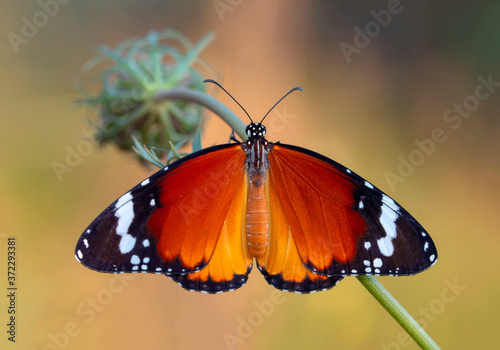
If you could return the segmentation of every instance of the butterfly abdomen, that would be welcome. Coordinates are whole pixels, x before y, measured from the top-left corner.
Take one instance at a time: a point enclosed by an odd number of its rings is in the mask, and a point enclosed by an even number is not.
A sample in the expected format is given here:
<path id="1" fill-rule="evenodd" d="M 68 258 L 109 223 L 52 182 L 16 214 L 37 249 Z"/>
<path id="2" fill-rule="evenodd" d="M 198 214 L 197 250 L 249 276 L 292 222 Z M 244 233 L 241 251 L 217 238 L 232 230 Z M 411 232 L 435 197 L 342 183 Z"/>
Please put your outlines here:
<path id="1" fill-rule="evenodd" d="M 246 231 L 248 251 L 252 257 L 258 258 L 265 255 L 267 248 L 269 229 L 269 223 L 268 206 L 263 184 L 257 185 L 253 184 L 251 180 L 248 192 L 246 222 Z"/>

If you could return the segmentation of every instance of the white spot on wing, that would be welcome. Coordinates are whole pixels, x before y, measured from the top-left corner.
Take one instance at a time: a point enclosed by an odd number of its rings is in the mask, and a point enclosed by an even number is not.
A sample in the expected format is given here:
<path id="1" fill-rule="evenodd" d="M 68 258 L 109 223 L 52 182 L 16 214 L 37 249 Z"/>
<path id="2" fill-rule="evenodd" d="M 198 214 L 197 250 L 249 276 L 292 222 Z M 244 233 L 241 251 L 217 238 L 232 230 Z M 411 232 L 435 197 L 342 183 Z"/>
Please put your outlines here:
<path id="1" fill-rule="evenodd" d="M 144 257 L 143 259 L 143 263 L 146 263 L 144 264 L 149 263 L 150 259 L 149 257 Z"/>
<path id="2" fill-rule="evenodd" d="M 130 262 L 134 265 L 138 265 L 140 263 L 140 259 L 137 255 L 133 255 L 130 260 Z"/>
<path id="3" fill-rule="evenodd" d="M 361 200 L 359 203 L 359 209 L 363 209 L 364 208 L 364 204 Z"/>
<path id="4" fill-rule="evenodd" d="M 130 252 L 135 246 L 136 242 L 136 238 L 128 234 L 124 234 L 121 239 L 119 245 L 119 249 L 122 254 L 125 254 Z"/>
<path id="5" fill-rule="evenodd" d="M 397 233 L 396 226 L 396 221 L 399 216 L 398 213 L 398 207 L 394 201 L 389 197 L 384 194 L 382 198 L 381 214 L 379 220 L 386 233 L 386 237 L 381 238 L 377 240 L 377 243 L 381 253 L 385 256 L 391 256 L 394 251 L 394 247 L 392 243 L 392 239 L 396 237 Z"/>
<path id="6" fill-rule="evenodd" d="M 365 186 L 371 189 L 374 189 L 374 186 L 372 184 L 365 180 Z"/>
<path id="7" fill-rule="evenodd" d="M 149 240 L 148 239 L 144 239 L 142 243 L 144 247 L 148 247 L 150 244 Z"/>
<path id="8" fill-rule="evenodd" d="M 89 245 L 87 239 L 83 239 L 83 242 L 86 248 L 89 248 Z"/>
<path id="9" fill-rule="evenodd" d="M 380 258 L 376 258 L 375 260 L 374 258 L 373 265 L 376 268 L 380 268 L 382 265 L 383 264 L 381 259 Z"/>
<path id="10" fill-rule="evenodd" d="M 151 204 L 149 205 L 154 207 L 156 203 L 155 204 L 155 199 L 151 199 L 150 203 Z"/>
<path id="11" fill-rule="evenodd" d="M 424 247 L 424 251 L 427 251 L 429 247 L 429 243 L 427 242 L 425 242 Z"/>
<path id="12" fill-rule="evenodd" d="M 435 259 L 435 255 L 433 253 L 429 258 L 432 263 Z"/>
<path id="13" fill-rule="evenodd" d="M 369 242 L 365 242 L 364 246 L 366 250 L 370 249 L 371 247 L 371 243 Z"/>
<path id="14" fill-rule="evenodd" d="M 397 234 L 396 229 L 396 225 L 395 221 L 396 221 L 399 215 L 397 213 L 397 207 L 394 201 L 390 198 L 383 194 L 382 200 L 383 204 L 381 207 L 382 213 L 381 211 L 380 221 L 384 229 L 389 237 L 395 238 Z"/>
<path id="15" fill-rule="evenodd" d="M 115 215 L 118 219 L 116 231 L 117 234 L 122 237 L 119 244 L 119 249 L 122 254 L 129 253 L 134 247 L 136 242 L 136 238 L 132 236 L 128 233 L 129 228 L 134 218 L 132 195 L 129 192 L 119 198 L 115 205 L 116 210 Z"/>
<path id="16" fill-rule="evenodd" d="M 83 255 L 81 251 L 79 250 L 78 249 L 77 254 L 78 258 L 81 259 L 83 258 Z"/>
<path id="17" fill-rule="evenodd" d="M 389 237 L 383 237 L 385 238 L 378 239 L 377 242 L 378 247 L 381 253 L 385 256 L 392 256 L 392 255 L 394 251 L 394 247 L 391 241 L 391 238 Z"/>
<path id="18" fill-rule="evenodd" d="M 346 167 L 346 171 L 347 173 L 351 173 L 351 170 L 347 168 Z"/>
<path id="19" fill-rule="evenodd" d="M 145 186 L 146 185 L 150 182 L 149 178 L 147 179 L 145 179 L 142 183 L 141 181 L 141 186 Z"/>

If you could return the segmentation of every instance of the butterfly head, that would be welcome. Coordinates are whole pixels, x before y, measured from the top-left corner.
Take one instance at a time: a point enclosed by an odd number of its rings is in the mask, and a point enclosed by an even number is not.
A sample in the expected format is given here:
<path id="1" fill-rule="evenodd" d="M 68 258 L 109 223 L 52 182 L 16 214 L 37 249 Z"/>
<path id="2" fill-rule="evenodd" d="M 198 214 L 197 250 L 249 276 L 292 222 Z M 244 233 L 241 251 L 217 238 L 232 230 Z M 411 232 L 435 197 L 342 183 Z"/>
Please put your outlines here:
<path id="1" fill-rule="evenodd" d="M 262 139 L 265 137 L 266 129 L 264 125 L 260 123 L 250 123 L 246 128 L 246 133 L 250 140 L 251 139 Z"/>

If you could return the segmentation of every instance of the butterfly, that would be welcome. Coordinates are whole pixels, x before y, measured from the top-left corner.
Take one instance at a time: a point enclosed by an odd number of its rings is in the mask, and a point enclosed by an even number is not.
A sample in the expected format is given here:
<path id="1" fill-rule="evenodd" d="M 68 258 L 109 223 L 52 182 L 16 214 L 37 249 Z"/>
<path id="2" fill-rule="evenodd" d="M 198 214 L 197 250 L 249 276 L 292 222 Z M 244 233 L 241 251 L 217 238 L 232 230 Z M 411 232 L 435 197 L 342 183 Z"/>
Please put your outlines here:
<path id="1" fill-rule="evenodd" d="M 188 155 L 165 167 L 130 190 L 104 210 L 81 235 L 75 250 L 77 260 L 87 267 L 101 272 L 118 273 L 147 273 L 164 274 L 187 290 L 208 293 L 218 293 L 235 290 L 245 284 L 254 262 L 269 284 L 281 290 L 299 293 L 308 293 L 330 289 L 346 276 L 366 275 L 393 276 L 413 275 L 431 267 L 437 260 L 437 250 L 430 236 L 412 216 L 389 196 L 346 167 L 322 155 L 301 147 L 266 141 L 263 122 L 252 122 L 246 128 L 247 140 L 210 147 Z"/>

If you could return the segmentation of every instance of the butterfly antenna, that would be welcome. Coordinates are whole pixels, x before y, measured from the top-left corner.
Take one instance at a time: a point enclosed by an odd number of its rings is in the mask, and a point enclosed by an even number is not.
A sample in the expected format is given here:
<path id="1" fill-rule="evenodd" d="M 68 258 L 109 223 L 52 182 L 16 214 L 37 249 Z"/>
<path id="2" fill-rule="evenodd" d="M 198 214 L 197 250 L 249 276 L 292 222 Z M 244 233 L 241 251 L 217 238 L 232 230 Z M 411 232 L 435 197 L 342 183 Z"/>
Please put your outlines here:
<path id="1" fill-rule="evenodd" d="M 271 108 L 265 115 L 260 122 L 261 123 L 263 122 L 266 117 L 276 106 L 277 105 L 286 97 L 291 93 L 294 91 L 298 90 L 302 91 L 304 90 L 300 87 L 295 87 L 292 89 L 282 97 L 279 101 L 274 104 Z"/>
<path id="2" fill-rule="evenodd" d="M 207 82 L 212 83 L 218 86 L 232 98 L 245 113 L 253 124 L 253 121 L 249 114 L 248 113 L 238 101 L 223 87 L 216 81 L 211 79 L 206 79 L 202 82 L 207 83 Z"/>

